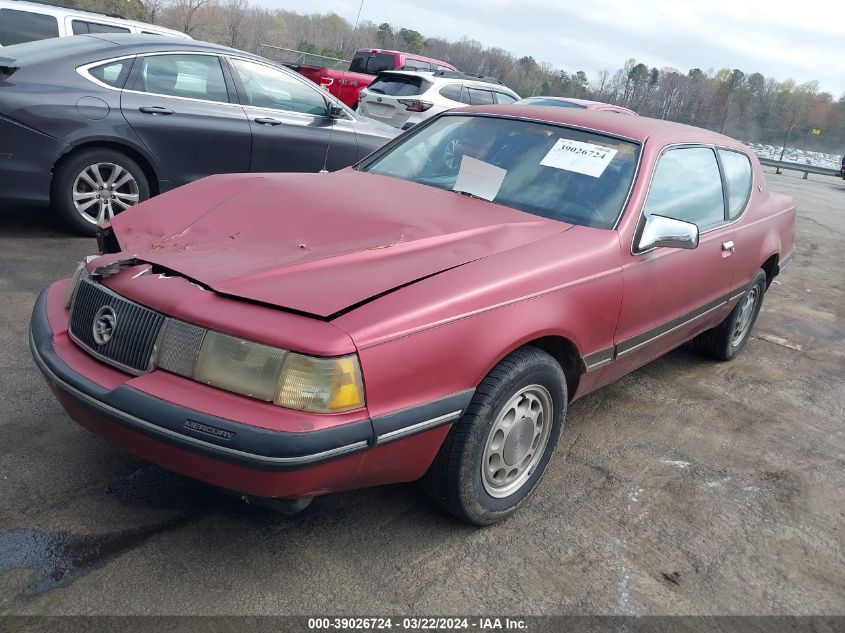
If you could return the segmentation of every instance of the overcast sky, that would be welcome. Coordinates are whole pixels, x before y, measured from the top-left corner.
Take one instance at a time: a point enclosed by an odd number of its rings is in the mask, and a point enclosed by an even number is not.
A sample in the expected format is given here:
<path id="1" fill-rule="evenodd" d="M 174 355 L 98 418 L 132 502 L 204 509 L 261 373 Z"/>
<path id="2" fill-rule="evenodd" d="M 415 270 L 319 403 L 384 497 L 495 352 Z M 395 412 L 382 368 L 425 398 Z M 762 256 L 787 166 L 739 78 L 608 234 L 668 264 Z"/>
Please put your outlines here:
<path id="1" fill-rule="evenodd" d="M 508 50 L 517 55 L 529 55 L 570 72 L 585 70 L 592 80 L 603 67 L 615 72 L 631 56 L 651 67 L 673 67 L 685 72 L 694 66 L 705 70 L 729 67 L 782 79 L 792 78 L 800 83 L 818 79 L 821 88 L 839 97 L 845 92 L 845 0 L 674 0 L 587 0 L 579 2 L 531 0 L 364 0 L 361 21 L 388 22 L 395 26 L 414 29 L 426 36 L 440 36 L 454 41 L 464 36 Z M 303 13 L 321 13 L 333 11 L 354 24 L 360 0 L 253 0 L 266 8 L 282 8 Z"/>

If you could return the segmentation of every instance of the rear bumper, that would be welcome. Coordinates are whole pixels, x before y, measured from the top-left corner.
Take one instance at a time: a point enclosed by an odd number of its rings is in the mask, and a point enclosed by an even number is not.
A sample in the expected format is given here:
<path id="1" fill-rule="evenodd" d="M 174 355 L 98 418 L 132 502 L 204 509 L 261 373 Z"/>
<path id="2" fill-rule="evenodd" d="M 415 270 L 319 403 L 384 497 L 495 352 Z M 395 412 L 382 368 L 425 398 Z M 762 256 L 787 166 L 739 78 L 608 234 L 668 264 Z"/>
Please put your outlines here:
<path id="1" fill-rule="evenodd" d="M 47 303 L 60 297 L 49 297 L 49 289 L 40 295 L 33 310 L 29 339 L 33 358 L 60 403 L 74 421 L 94 432 L 108 438 L 134 454 L 166 468 L 232 491 L 263 497 L 295 498 L 348 488 L 416 479 L 428 468 L 449 423 L 457 419 L 472 397 L 471 390 L 420 406 L 372 419 L 366 418 L 310 432 L 275 431 L 189 409 L 122 384 L 111 389 L 98 384 L 67 364 L 54 346 L 54 333 L 49 321 Z"/>
<path id="2" fill-rule="evenodd" d="M 365 100 L 358 103 L 358 112 L 363 115 L 374 120 L 398 129 L 404 129 L 403 126 L 411 121 L 411 113 L 398 109 L 391 110 L 389 115 L 378 115 L 372 111 L 379 106 L 370 104 Z"/>
<path id="3" fill-rule="evenodd" d="M 44 204 L 49 202 L 53 165 L 66 148 L 67 144 L 0 115 L 0 200 L 7 202 L 22 202 Z"/>

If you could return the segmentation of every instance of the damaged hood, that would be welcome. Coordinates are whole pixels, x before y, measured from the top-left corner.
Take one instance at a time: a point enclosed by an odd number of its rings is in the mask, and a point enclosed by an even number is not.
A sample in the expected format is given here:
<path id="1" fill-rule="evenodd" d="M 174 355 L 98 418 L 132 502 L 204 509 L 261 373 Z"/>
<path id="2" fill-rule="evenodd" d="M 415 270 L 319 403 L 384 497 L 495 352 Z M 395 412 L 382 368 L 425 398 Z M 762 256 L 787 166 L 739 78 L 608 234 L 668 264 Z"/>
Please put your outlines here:
<path id="1" fill-rule="evenodd" d="M 120 258 L 130 257 L 174 271 L 224 294 L 324 317 L 328 317 L 367 300 L 431 275 L 568 230 L 570 226 L 450 192 L 391 178 L 347 169 L 333 174 L 215 175 L 156 197 L 132 211 L 115 217 L 111 224 L 121 249 Z"/>

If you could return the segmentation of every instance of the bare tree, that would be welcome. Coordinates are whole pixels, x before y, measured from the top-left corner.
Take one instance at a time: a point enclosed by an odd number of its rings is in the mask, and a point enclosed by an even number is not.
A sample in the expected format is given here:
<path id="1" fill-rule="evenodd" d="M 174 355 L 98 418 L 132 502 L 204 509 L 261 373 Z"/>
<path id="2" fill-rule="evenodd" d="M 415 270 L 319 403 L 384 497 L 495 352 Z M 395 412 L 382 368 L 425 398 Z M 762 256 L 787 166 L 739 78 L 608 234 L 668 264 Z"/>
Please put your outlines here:
<path id="1" fill-rule="evenodd" d="M 163 10 L 165 10 L 169 5 L 169 0 L 145 0 L 144 5 L 146 16 L 145 15 L 147 21 L 152 24 L 156 24 Z"/>
<path id="2" fill-rule="evenodd" d="M 592 89 L 597 96 L 601 96 L 605 94 L 607 88 L 610 80 L 610 71 L 607 69 L 603 69 L 598 71 L 596 80 L 593 84 Z"/>
<path id="3" fill-rule="evenodd" d="M 249 5 L 247 0 L 227 0 L 224 9 L 227 31 L 228 45 L 234 47 L 238 47 L 239 38 L 247 13 Z"/>
<path id="4" fill-rule="evenodd" d="M 199 25 L 196 21 L 197 14 L 200 9 L 208 4 L 208 0 L 175 0 L 173 6 L 179 25 L 179 29 L 188 35 L 192 35 Z"/>

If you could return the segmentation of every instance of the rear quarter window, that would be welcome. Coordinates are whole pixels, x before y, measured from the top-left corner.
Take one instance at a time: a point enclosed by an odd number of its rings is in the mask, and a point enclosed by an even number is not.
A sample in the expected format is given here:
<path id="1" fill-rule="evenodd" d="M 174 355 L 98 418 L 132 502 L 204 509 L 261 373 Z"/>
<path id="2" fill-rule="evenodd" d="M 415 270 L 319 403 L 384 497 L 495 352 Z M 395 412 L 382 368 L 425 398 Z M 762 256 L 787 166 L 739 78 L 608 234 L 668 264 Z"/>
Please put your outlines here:
<path id="1" fill-rule="evenodd" d="M 126 59 L 103 64 L 89 69 L 88 73 L 101 82 L 116 88 L 123 88 L 132 65 L 132 59 Z"/>
<path id="2" fill-rule="evenodd" d="M 11 9 L 0 9 L 0 45 L 6 46 L 59 37 L 58 20 L 54 16 Z"/>
<path id="3" fill-rule="evenodd" d="M 442 87 L 439 92 L 440 96 L 453 101 L 457 102 L 461 102 L 461 84 L 453 84 Z"/>
<path id="4" fill-rule="evenodd" d="M 739 152 L 719 149 L 719 154 L 722 164 L 729 204 L 728 211 L 730 221 L 738 218 L 742 213 L 750 196 L 752 181 L 752 173 L 750 161 L 746 155 Z"/>
<path id="5" fill-rule="evenodd" d="M 392 96 L 412 96 L 421 94 L 423 82 L 419 77 L 395 76 L 391 77 L 381 77 L 376 79 L 367 89 L 371 92 Z"/>

